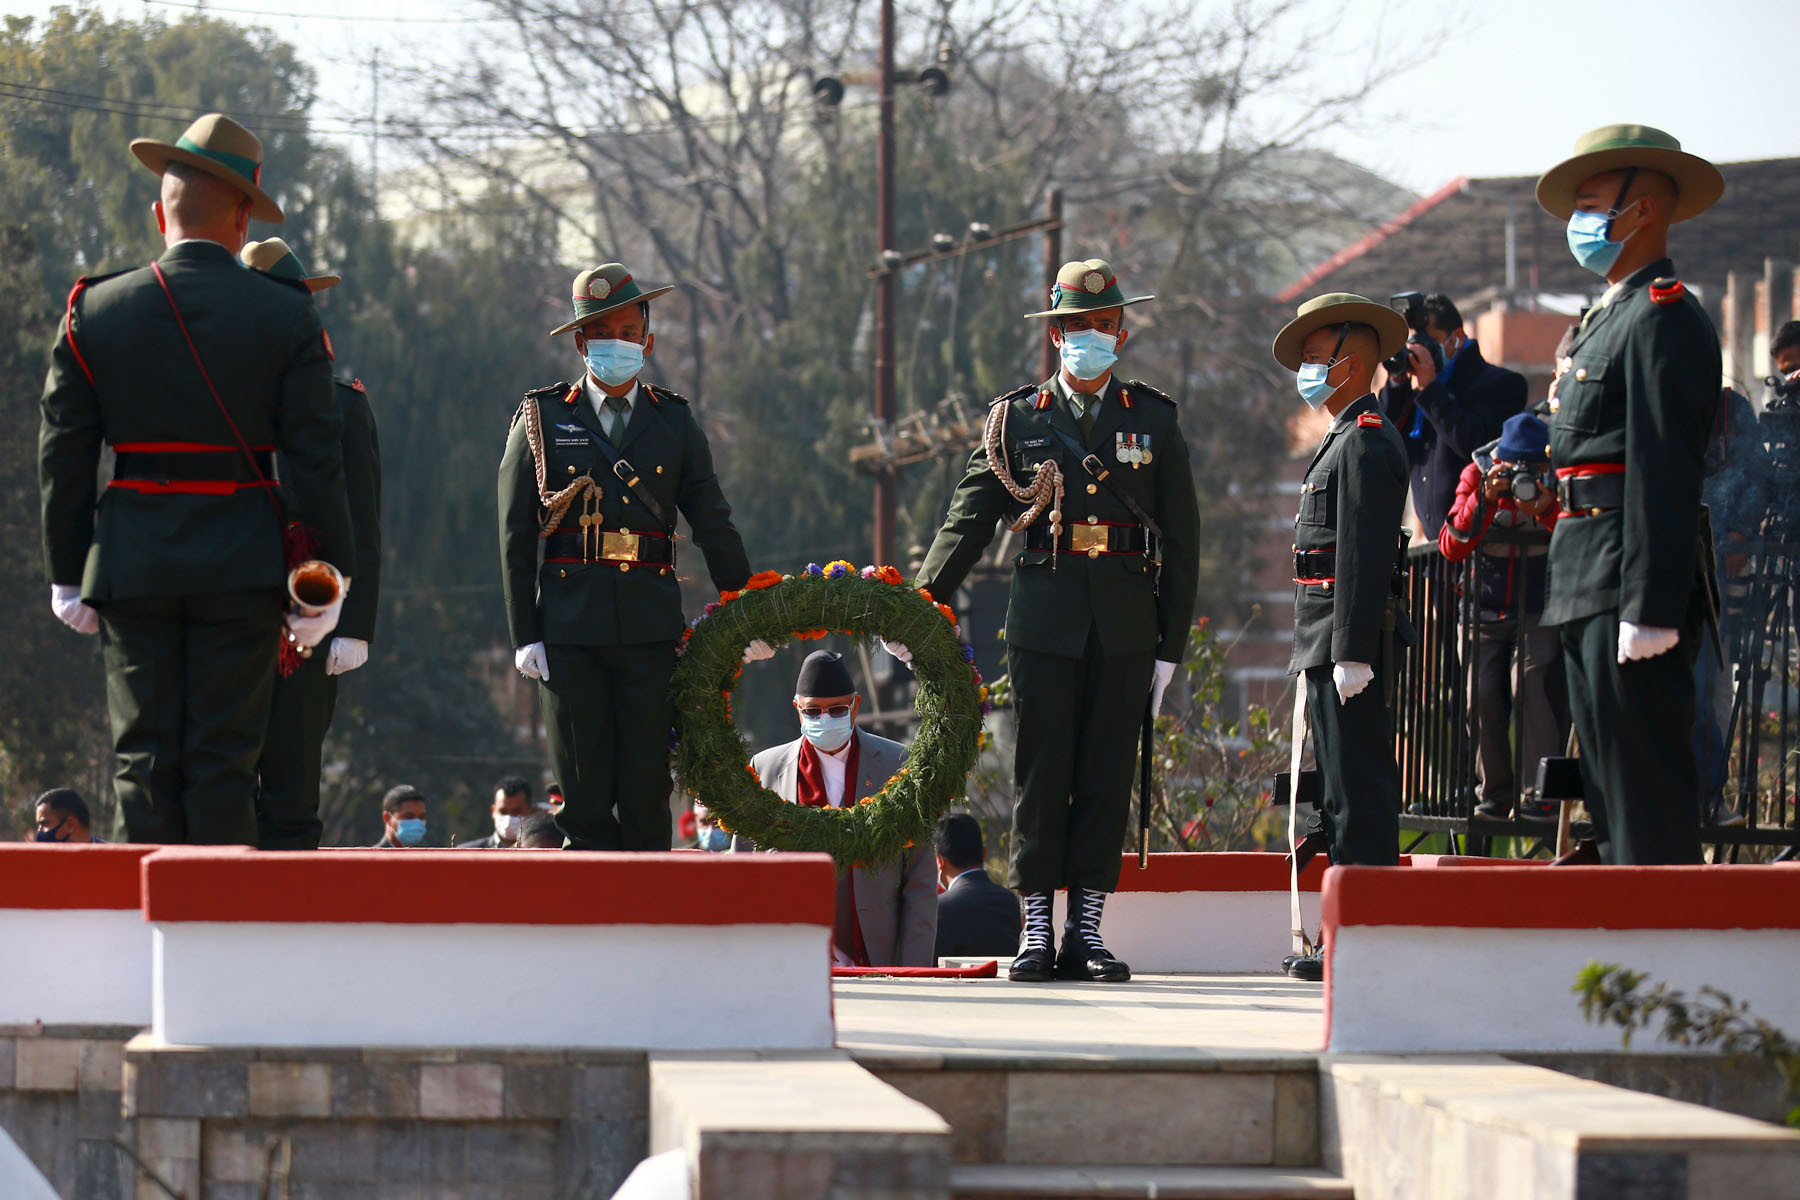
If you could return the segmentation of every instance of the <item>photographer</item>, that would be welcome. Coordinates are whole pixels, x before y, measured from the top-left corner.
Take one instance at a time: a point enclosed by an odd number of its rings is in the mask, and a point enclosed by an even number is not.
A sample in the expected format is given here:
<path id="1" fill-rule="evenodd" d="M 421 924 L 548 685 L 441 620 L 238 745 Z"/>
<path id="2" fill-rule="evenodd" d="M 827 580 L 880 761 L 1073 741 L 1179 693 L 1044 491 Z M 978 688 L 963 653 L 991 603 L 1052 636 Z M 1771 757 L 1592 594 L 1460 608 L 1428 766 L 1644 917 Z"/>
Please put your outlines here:
<path id="1" fill-rule="evenodd" d="M 1401 431 L 1408 458 L 1413 504 L 1424 534 L 1437 538 L 1455 495 L 1458 477 L 1477 448 L 1496 439 L 1506 418 L 1525 409 L 1528 385 L 1521 374 L 1490 364 L 1482 357 L 1477 343 L 1463 331 L 1461 314 L 1447 295 L 1435 294 L 1409 305 L 1405 315 L 1416 333 L 1407 346 L 1409 365 L 1404 373 L 1389 369 L 1389 380 L 1380 393 L 1381 407 L 1392 424 Z M 1444 365 L 1440 368 L 1430 346 L 1421 343 L 1426 340 L 1436 344 Z"/>
<path id="2" fill-rule="evenodd" d="M 1546 817 L 1553 811 L 1515 777 L 1511 729 L 1515 703 L 1518 709 L 1519 757 L 1525 779 L 1535 778 L 1535 765 L 1542 756 L 1558 754 L 1566 737 L 1567 715 L 1547 684 L 1559 652 L 1556 630 L 1540 626 L 1545 594 L 1547 557 L 1551 533 L 1560 514 L 1550 477 L 1548 426 L 1538 418 L 1524 412 L 1506 420 L 1499 440 L 1477 449 L 1459 477 L 1455 501 L 1438 537 L 1440 551 L 1453 563 L 1479 552 L 1480 615 L 1476 699 L 1478 803 L 1475 815 L 1504 820 L 1517 797 L 1519 816 Z"/>

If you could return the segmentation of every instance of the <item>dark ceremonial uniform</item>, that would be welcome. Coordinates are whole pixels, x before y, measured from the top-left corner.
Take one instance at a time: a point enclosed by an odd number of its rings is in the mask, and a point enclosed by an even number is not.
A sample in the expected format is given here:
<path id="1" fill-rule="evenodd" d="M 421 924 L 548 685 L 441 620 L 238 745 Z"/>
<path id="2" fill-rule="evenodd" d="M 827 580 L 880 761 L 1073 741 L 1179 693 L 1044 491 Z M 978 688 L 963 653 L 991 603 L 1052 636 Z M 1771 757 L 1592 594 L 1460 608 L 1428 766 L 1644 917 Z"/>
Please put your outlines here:
<path id="1" fill-rule="evenodd" d="M 1053 557 L 1048 510 L 1025 532 L 1025 547 L 1016 555 L 1005 632 L 1017 723 L 1010 885 L 1025 893 L 1050 892 L 1065 886 L 1111 893 L 1118 884 L 1138 735 L 1150 692 L 1154 660 L 1182 661 L 1196 601 L 1198 514 L 1191 469 L 1174 402 L 1146 384 L 1109 379 L 1090 434 L 1085 437 L 1067 406 L 1061 377 L 1008 393 L 994 403 L 1007 405 L 1004 442 L 1013 479 L 1027 482 L 1046 459 L 1058 462 L 1066 483 L 1060 548 Z M 997 520 L 1015 521 L 1025 508 L 997 478 L 983 446 L 974 450 L 917 582 L 947 604 L 995 534 Z M 1130 496 L 1161 528 L 1161 572 L 1147 552 L 1146 528 L 1108 486 Z M 1100 483 L 1081 464 L 1089 452 L 1110 475 Z"/>
<path id="2" fill-rule="evenodd" d="M 1401 439 L 1372 396 L 1367 394 L 1338 413 L 1305 474 L 1295 526 L 1295 626 L 1289 672 L 1305 675 L 1309 719 L 1321 785 L 1321 820 L 1334 864 L 1397 865 L 1400 786 L 1387 688 L 1392 669 L 1392 575 L 1407 486 L 1407 461 Z M 1332 679 L 1334 663 L 1366 663 L 1375 669 L 1375 680 L 1344 704 Z"/>
<path id="3" fill-rule="evenodd" d="M 511 427 L 499 472 L 500 545 L 509 631 L 515 647 L 544 642 L 549 672 L 542 689 L 551 758 L 566 801 L 556 820 L 570 847 L 581 849 L 667 850 L 670 845 L 668 742 L 671 720 L 669 682 L 684 621 L 673 559 L 676 512 L 685 515 L 717 588 L 739 590 L 750 576 L 748 559 L 712 464 L 708 442 L 684 397 L 661 387 L 639 384 L 619 446 L 611 446 L 584 386 L 560 383 L 528 393 L 528 404 Z M 537 406 L 548 491 L 554 494 L 585 475 L 598 489 L 574 500 L 550 537 L 539 538 L 543 510 L 529 437 L 531 402 Z M 616 456 L 663 513 L 661 520 L 613 468 Z"/>
<path id="4" fill-rule="evenodd" d="M 201 374 L 155 273 L 145 268 L 77 286 L 52 352 L 42 403 L 39 461 L 47 568 L 53 584 L 80 584 L 83 599 L 99 611 L 116 759 L 115 791 L 131 841 L 255 844 L 254 774 L 267 723 L 281 627 L 286 566 L 277 511 L 254 476 Z M 354 567 L 351 525 L 344 489 L 340 426 L 324 336 L 315 307 L 305 292 L 242 268 L 228 249 L 210 241 L 187 241 L 168 249 L 158 262 L 219 395 L 267 476 L 277 450 L 288 464 L 292 506 L 316 537 L 318 555 L 349 575 Z M 112 480 L 97 498 L 96 474 L 103 443 L 117 451 Z"/>
<path id="5" fill-rule="evenodd" d="M 336 628 L 290 676 L 276 678 L 267 735 L 258 769 L 257 815 L 259 848 L 267 850 L 317 849 L 323 829 L 319 816 L 322 743 L 332 721 L 339 679 L 325 673 L 331 639 L 342 637 L 372 643 L 379 597 L 381 472 L 376 422 L 362 381 L 337 378 L 336 395 L 343 424 L 342 444 L 345 476 L 355 543 L 353 580 Z M 284 483 L 290 472 L 282 462 L 279 470 Z"/>
<path id="6" fill-rule="evenodd" d="M 1690 736 L 1694 718 L 1692 667 L 1707 613 L 1710 556 L 1700 544 L 1703 461 L 1718 402 L 1721 359 L 1717 335 L 1701 304 L 1675 279 L 1668 259 L 1647 266 L 1604 294 L 1578 330 L 1559 388 L 1550 444 L 1564 511 L 1551 541 L 1545 624 L 1560 625 L 1586 796 L 1598 822 L 1602 856 L 1616 863 L 1688 863 L 1700 861 L 1696 767 Z M 1681 631 L 1673 650 L 1621 665 L 1616 661 L 1620 621 Z"/>

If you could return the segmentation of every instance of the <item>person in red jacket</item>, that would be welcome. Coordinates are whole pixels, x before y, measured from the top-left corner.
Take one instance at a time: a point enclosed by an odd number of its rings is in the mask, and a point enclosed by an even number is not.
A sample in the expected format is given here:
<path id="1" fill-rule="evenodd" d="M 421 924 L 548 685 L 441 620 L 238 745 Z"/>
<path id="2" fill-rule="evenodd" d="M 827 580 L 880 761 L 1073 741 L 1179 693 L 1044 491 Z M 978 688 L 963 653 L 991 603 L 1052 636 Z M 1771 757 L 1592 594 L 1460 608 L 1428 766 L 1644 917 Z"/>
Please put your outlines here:
<path id="1" fill-rule="evenodd" d="M 1556 630 L 1539 624 L 1545 600 L 1547 554 L 1551 532 L 1561 512 L 1551 480 L 1548 427 L 1538 417 L 1523 412 L 1505 421 L 1501 438 L 1476 450 L 1460 476 L 1453 505 L 1438 538 L 1440 551 L 1453 563 L 1478 553 L 1476 574 L 1480 591 L 1475 716 L 1477 738 L 1478 816 L 1504 819 L 1518 799 L 1518 816 L 1547 817 L 1554 811 L 1533 795 L 1538 759 L 1561 752 L 1569 721 L 1561 686 L 1550 686 L 1560 657 Z M 1516 704 L 1518 761 L 1523 779 L 1514 770 L 1514 705 Z"/>

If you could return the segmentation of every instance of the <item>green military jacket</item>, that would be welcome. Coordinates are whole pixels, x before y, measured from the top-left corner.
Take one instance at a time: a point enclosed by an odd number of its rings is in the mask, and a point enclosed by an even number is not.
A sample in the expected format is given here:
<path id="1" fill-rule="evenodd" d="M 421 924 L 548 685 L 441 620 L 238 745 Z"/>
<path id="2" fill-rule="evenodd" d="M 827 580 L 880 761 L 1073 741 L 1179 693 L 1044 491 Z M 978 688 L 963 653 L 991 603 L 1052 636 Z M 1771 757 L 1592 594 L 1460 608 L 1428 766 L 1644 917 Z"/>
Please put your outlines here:
<path id="1" fill-rule="evenodd" d="M 1545 624 L 1559 624 L 1613 609 L 1621 619 L 1652 627 L 1679 628 L 1707 586 L 1707 555 L 1700 552 L 1703 461 L 1720 396 L 1721 354 L 1715 329 L 1698 300 L 1673 280 L 1673 264 L 1665 258 L 1634 273 L 1590 312 L 1578 333 L 1559 383 L 1551 427 L 1551 458 L 1557 472 L 1591 464 L 1623 464 L 1623 504 L 1592 515 L 1570 515 L 1558 520 L 1550 545 Z"/>
<path id="2" fill-rule="evenodd" d="M 994 402 L 1007 405 L 1004 443 L 1009 469 L 1018 485 L 1027 486 L 1041 461 L 1056 460 L 1065 479 L 1063 530 L 1089 521 L 1135 523 L 1137 519 L 1106 485 L 1130 495 L 1161 528 L 1161 572 L 1141 554 L 1086 555 L 1026 548 L 1016 554 L 1005 631 L 1008 645 L 1065 657 L 1081 657 L 1090 629 L 1097 629 L 1102 654 L 1115 655 L 1154 652 L 1156 659 L 1179 662 L 1183 658 L 1196 603 L 1199 519 L 1192 471 L 1175 404 L 1165 395 L 1135 380 L 1121 384 L 1116 375 L 1108 381 L 1090 437 L 1084 440 L 1054 380 L 1012 391 Z M 917 582 L 947 604 L 995 535 L 997 520 L 1016 521 L 1025 508 L 995 475 L 984 446 L 974 450 Z M 1104 485 L 1093 478 L 1056 431 L 1084 445 L 1110 473 Z M 1150 461 L 1137 466 L 1118 460 L 1119 449 L 1149 450 Z M 1033 524 L 1049 531 L 1048 510 Z"/>
<path id="3" fill-rule="evenodd" d="M 515 417 L 499 469 L 498 494 L 500 545 L 508 626 L 513 644 L 631 645 L 677 640 L 685 626 L 676 574 L 667 563 L 545 562 L 539 532 L 543 510 L 525 418 Z M 672 522 L 677 511 L 689 522 L 693 542 L 704 551 L 712 581 L 721 590 L 739 590 L 750 576 L 748 559 L 714 469 L 708 442 L 684 397 L 660 387 L 639 385 L 618 451 Z M 603 531 L 652 531 L 673 535 L 613 473 L 603 446 L 604 432 L 582 386 L 559 383 L 527 394 L 536 399 L 547 471 L 545 489 L 553 494 L 585 474 L 602 489 L 597 511 Z M 579 502 L 565 516 L 558 531 L 578 531 Z"/>
<path id="4" fill-rule="evenodd" d="M 276 508 L 260 486 L 213 494 L 170 490 L 165 480 L 138 487 L 109 486 L 101 495 L 97 478 L 102 446 L 215 447 L 199 456 L 181 450 L 168 474 L 177 475 L 181 461 L 230 459 L 241 481 L 251 478 L 230 426 L 220 413 L 153 271 L 145 267 L 91 282 L 74 295 L 54 345 L 41 403 L 39 477 L 46 569 L 52 583 L 81 586 L 83 599 L 96 606 L 117 598 L 209 593 L 285 585 L 286 566 Z M 332 388 L 329 352 L 315 307 L 306 291 L 241 267 L 230 250 L 214 242 L 190 241 L 173 246 L 158 260 L 203 362 L 240 433 L 251 447 L 279 452 L 289 466 L 287 484 L 295 511 L 316 536 L 319 556 L 350 574 L 354 547 L 343 475 L 341 421 Z"/>
<path id="5" fill-rule="evenodd" d="M 1299 552 L 1330 551 L 1306 558 L 1306 576 L 1296 576 L 1293 643 L 1289 673 L 1347 661 L 1376 666 L 1380 661 L 1407 487 L 1407 461 L 1400 435 L 1382 413 L 1374 395 L 1365 395 L 1345 407 L 1336 417 L 1314 455 L 1303 480 L 1292 545 L 1299 560 Z"/>
<path id="6" fill-rule="evenodd" d="M 381 467 L 377 426 L 365 387 L 359 379 L 334 378 L 343 424 L 343 450 L 345 478 L 355 542 L 354 567 L 351 586 L 333 635 L 372 643 L 378 607 L 381 564 L 380 507 L 381 501 Z"/>

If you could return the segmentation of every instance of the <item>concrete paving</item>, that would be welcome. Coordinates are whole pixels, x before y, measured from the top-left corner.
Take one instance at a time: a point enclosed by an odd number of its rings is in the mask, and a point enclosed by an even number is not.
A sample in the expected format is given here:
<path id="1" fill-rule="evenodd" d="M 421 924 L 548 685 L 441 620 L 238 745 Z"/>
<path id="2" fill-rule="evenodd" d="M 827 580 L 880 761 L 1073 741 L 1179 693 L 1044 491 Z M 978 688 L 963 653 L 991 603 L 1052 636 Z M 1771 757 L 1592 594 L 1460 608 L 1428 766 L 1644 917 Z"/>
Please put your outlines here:
<path id="1" fill-rule="evenodd" d="M 860 978 L 833 983 L 838 1044 L 865 1066 L 1030 1067 L 1193 1070 L 1227 1064 L 1234 1069 L 1312 1069 L 1323 1043 L 1322 986 L 1273 975 L 1149 975 L 1120 984 L 1080 983 L 1016 984 L 1002 978 L 987 980 Z"/>

